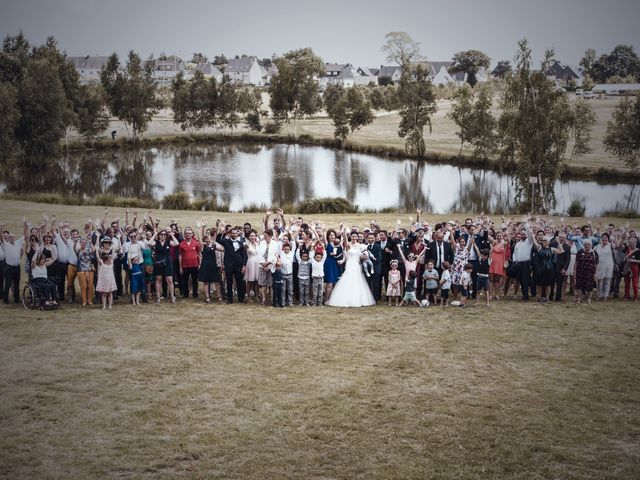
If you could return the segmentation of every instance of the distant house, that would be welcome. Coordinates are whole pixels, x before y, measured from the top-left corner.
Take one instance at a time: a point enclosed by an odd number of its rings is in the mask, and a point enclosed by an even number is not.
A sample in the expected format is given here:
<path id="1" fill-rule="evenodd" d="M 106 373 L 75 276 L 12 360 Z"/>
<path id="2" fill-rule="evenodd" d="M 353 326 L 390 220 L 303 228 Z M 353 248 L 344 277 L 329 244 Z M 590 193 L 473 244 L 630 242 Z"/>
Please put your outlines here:
<path id="1" fill-rule="evenodd" d="M 597 94 L 614 95 L 632 95 L 640 93 L 640 83 L 627 83 L 625 84 L 598 84 L 593 87 L 592 92 Z"/>
<path id="2" fill-rule="evenodd" d="M 263 74 L 263 80 L 265 85 L 270 85 L 272 80 L 273 76 L 277 75 L 278 71 L 277 67 L 274 63 L 268 67 L 269 68 L 263 69 L 266 73 Z"/>
<path id="3" fill-rule="evenodd" d="M 358 67 L 356 71 L 357 74 L 356 79 L 357 84 L 361 84 L 366 85 L 373 83 L 377 85 L 378 81 L 377 80 L 377 74 L 374 74 L 369 68 L 365 67 Z"/>
<path id="4" fill-rule="evenodd" d="M 218 82 L 222 81 L 223 74 L 217 67 L 209 62 L 205 62 L 207 63 L 202 63 L 196 66 L 185 74 L 185 79 L 191 79 L 196 71 L 202 72 L 205 78 L 214 78 Z"/>
<path id="5" fill-rule="evenodd" d="M 155 81 L 159 86 L 170 86 L 176 76 L 181 72 L 184 74 L 185 70 L 184 63 L 180 60 L 145 60 L 142 65 L 145 66 L 149 63 L 153 63 L 153 69 L 152 74 Z"/>
<path id="6" fill-rule="evenodd" d="M 262 70 L 255 57 L 245 57 L 239 58 L 229 59 L 228 63 L 225 69 L 224 74 L 229 76 L 233 83 L 260 86 L 264 85 L 263 74 Z"/>
<path id="7" fill-rule="evenodd" d="M 565 86 L 574 81 L 577 86 L 581 86 L 584 80 L 584 77 L 581 69 L 572 65 L 564 65 L 557 60 L 544 72 L 547 77 L 556 81 L 561 86 Z"/>
<path id="8" fill-rule="evenodd" d="M 356 68 L 350 64 L 341 64 L 325 63 L 325 74 L 318 78 L 319 90 L 324 90 L 330 85 L 334 84 L 343 86 L 347 88 L 357 85 L 367 85 L 371 82 L 377 83 L 377 78 L 365 67 Z"/>
<path id="9" fill-rule="evenodd" d="M 99 82 L 100 80 L 101 69 L 107 65 L 109 56 L 70 56 L 66 58 L 75 68 L 79 75 L 81 84 L 87 84 L 93 82 Z"/>
<path id="10" fill-rule="evenodd" d="M 450 62 L 427 62 L 427 78 L 435 85 L 446 85 L 450 83 L 463 83 L 465 79 L 465 74 L 463 73 L 449 74 L 448 68 L 454 63 L 449 61 Z"/>
<path id="11" fill-rule="evenodd" d="M 398 66 L 385 66 L 381 65 L 378 71 L 377 77 L 379 83 L 382 78 L 390 78 L 392 83 L 399 83 L 401 76 L 401 68 Z"/>

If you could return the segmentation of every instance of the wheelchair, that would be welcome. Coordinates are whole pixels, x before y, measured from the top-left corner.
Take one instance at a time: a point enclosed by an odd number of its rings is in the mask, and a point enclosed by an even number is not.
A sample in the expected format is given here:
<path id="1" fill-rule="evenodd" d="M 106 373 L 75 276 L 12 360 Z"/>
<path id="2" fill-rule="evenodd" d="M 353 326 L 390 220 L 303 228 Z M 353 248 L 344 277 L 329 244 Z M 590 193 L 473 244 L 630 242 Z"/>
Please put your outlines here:
<path id="1" fill-rule="evenodd" d="M 53 310 L 59 308 L 59 305 L 45 305 L 46 300 L 44 296 L 44 292 L 42 288 L 32 281 L 34 280 L 30 277 L 27 283 L 23 288 L 22 293 L 22 303 L 25 309 L 30 310 L 40 309 L 41 310 Z M 52 277 L 48 279 L 57 285 L 60 277 Z M 57 298 L 58 290 L 57 292 L 57 287 L 54 287 L 54 298 Z"/>

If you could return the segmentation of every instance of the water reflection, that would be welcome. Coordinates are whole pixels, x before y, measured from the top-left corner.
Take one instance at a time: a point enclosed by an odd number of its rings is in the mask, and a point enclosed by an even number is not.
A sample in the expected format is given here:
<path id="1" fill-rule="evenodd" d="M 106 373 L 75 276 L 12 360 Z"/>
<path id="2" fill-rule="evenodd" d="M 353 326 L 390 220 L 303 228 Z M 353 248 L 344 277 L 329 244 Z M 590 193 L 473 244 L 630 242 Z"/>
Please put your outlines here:
<path id="1" fill-rule="evenodd" d="M 89 196 L 105 193 L 126 196 L 160 198 L 175 191 L 184 191 L 197 198 L 217 197 L 218 201 L 228 203 L 233 210 L 241 210 L 251 204 L 265 205 L 288 204 L 312 197 L 341 196 L 366 209 L 398 208 L 412 210 L 419 206 L 426 211 L 442 213 L 457 211 L 509 212 L 515 208 L 514 193 L 510 177 L 493 171 L 477 170 L 405 160 L 391 160 L 379 157 L 323 148 L 294 145 L 215 144 L 211 145 L 170 146 L 125 152 L 90 152 L 65 156 L 53 160 L 24 162 L 9 161 L 0 168 L 0 190 L 16 192 L 46 191 Z M 635 185 L 602 185 L 595 182 L 573 181 L 556 183 L 557 211 L 565 211 L 574 198 L 586 199 L 587 214 L 594 215 L 617 206 L 637 209 L 640 199 Z"/>

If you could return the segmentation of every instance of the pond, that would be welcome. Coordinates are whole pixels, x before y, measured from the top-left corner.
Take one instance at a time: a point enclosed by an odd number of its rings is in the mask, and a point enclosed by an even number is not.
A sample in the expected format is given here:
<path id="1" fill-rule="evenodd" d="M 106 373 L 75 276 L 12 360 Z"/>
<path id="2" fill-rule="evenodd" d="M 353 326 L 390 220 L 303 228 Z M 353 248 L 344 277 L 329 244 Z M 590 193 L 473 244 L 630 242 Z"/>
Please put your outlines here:
<path id="1" fill-rule="evenodd" d="M 34 171 L 26 167 L 4 168 L 0 176 L 0 190 L 14 192 L 37 191 L 67 193 L 89 196 L 106 193 L 122 196 L 149 197 L 160 198 L 176 191 L 185 191 L 195 198 L 216 197 L 219 202 L 228 204 L 233 211 L 240 211 L 251 205 L 291 204 L 306 198 L 336 196 L 344 197 L 363 209 L 400 208 L 410 210 L 420 206 L 426 211 L 445 213 L 456 211 L 473 212 L 508 212 L 514 210 L 515 194 L 510 177 L 494 171 L 433 164 L 412 160 L 392 159 L 319 147 L 294 145 L 214 144 L 182 147 L 171 146 L 134 151 L 118 151 L 115 155 L 108 151 L 72 154 L 47 161 L 45 166 Z M 557 211 L 564 212 L 574 198 L 585 199 L 587 215 L 595 216 L 608 209 L 635 204 L 637 199 L 634 186 L 629 184 L 601 184 L 594 181 L 565 181 L 556 183 Z"/>

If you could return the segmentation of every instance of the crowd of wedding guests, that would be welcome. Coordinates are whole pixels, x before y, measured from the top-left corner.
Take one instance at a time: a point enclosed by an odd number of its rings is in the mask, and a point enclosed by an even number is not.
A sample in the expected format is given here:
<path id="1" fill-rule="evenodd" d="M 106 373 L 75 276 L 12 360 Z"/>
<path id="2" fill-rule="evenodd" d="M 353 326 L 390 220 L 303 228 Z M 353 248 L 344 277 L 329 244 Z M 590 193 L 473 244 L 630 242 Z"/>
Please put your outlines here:
<path id="1" fill-rule="evenodd" d="M 405 227 L 400 220 L 389 230 L 373 221 L 365 228 L 341 224 L 331 229 L 317 221 L 306 221 L 300 217 L 287 219 L 282 210 L 268 211 L 257 228 L 248 223 L 232 226 L 219 219 L 209 225 L 204 221 L 191 226 L 172 220 L 165 226 L 150 211 L 139 221 L 127 211 L 124 219 L 110 218 L 107 209 L 102 219 L 88 219 L 84 225 L 71 225 L 67 220 L 45 216 L 35 225 L 24 219 L 22 237 L 2 226 L 0 257 L 0 286 L 4 303 L 21 302 L 21 278 L 41 288 L 45 307 L 78 302 L 85 306 L 98 303 L 109 310 L 116 299 L 124 296 L 129 304 L 175 302 L 177 298 L 201 298 L 206 302 L 257 302 L 280 307 L 324 305 L 343 272 L 347 244 L 356 236 L 362 246 L 362 272 L 376 301 L 396 305 L 439 306 L 485 304 L 511 296 L 522 301 L 560 302 L 569 294 L 571 301 L 591 303 L 593 294 L 599 302 L 614 298 L 637 301 L 640 260 L 636 232 L 627 225 L 571 225 L 557 217 L 495 220 L 483 214 L 474 218 L 433 224 L 420 220 L 421 210 Z"/>

